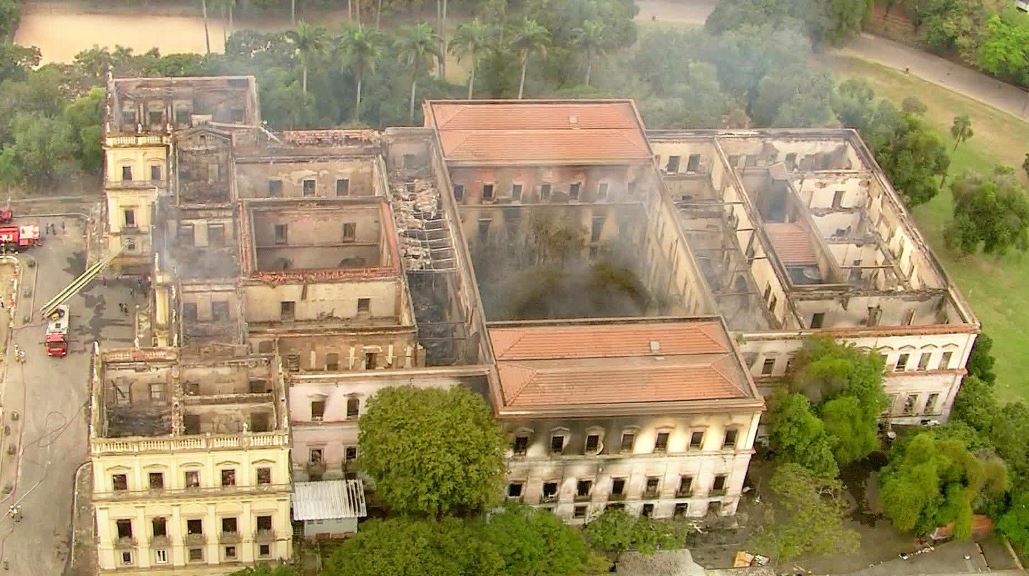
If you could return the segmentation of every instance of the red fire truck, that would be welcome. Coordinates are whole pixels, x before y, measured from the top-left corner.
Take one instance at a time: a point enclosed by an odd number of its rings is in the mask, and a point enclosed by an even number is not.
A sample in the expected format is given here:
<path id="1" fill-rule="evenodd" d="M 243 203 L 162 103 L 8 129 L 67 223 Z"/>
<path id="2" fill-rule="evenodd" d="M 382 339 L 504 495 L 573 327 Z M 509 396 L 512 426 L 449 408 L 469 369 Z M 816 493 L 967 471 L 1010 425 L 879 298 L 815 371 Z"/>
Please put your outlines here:
<path id="1" fill-rule="evenodd" d="M 69 314 L 70 310 L 68 305 L 61 305 L 56 307 L 49 316 L 46 332 L 45 343 L 47 356 L 59 358 L 66 356 L 68 352 L 68 330 Z"/>
<path id="2" fill-rule="evenodd" d="M 29 247 L 41 245 L 39 226 L 35 225 L 25 225 L 21 226 L 11 225 L 6 226 L 0 226 L 0 248 L 4 251 L 14 251 L 16 252 Z"/>

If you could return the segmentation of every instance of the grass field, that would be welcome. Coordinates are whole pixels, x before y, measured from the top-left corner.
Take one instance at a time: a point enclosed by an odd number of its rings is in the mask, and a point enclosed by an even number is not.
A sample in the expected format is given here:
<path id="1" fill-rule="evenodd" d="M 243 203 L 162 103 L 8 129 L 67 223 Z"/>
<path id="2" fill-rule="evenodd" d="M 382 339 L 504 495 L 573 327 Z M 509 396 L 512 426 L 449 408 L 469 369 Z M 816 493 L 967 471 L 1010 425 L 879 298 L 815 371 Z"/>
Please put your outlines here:
<path id="1" fill-rule="evenodd" d="M 998 394 L 1006 400 L 1029 399 L 1029 373 L 1019 368 L 1029 364 L 1029 256 L 1010 254 L 1001 258 L 981 256 L 963 257 L 945 248 L 941 230 L 950 217 L 952 199 L 948 190 L 932 201 L 913 210 L 916 220 L 949 274 L 958 283 L 984 328 L 995 340 L 994 353 L 997 359 Z M 905 97 L 915 95 L 928 106 L 927 118 L 952 150 L 954 145 L 948 131 L 955 115 L 969 114 L 975 135 L 952 154 L 951 177 L 965 170 L 990 171 L 996 163 L 1015 167 L 1024 183 L 1027 179 L 1021 168 L 1022 159 L 1029 150 L 1029 123 L 939 86 L 882 66 L 853 58 L 823 55 L 820 60 L 832 69 L 838 81 L 860 76 L 871 82 L 878 94 L 900 103 Z"/>

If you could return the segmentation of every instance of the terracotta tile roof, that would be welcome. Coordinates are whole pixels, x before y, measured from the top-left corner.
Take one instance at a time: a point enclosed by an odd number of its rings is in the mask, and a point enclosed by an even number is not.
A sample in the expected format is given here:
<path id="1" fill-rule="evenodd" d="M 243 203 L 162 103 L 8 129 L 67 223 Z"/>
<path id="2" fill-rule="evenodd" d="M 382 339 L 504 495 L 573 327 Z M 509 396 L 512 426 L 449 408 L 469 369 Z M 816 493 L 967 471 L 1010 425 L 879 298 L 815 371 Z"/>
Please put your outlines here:
<path id="1" fill-rule="evenodd" d="M 791 223 L 765 223 L 764 228 L 770 239 L 777 256 L 784 265 L 817 265 L 817 256 L 813 247 L 811 238 L 804 228 L 797 224 Z"/>
<path id="2" fill-rule="evenodd" d="M 715 321 L 625 323 L 601 325 L 587 323 L 559 325 L 504 325 L 488 328 L 497 363 L 504 406 L 526 408 L 592 404 L 661 402 L 745 398 L 750 396 L 747 378 L 721 324 Z M 659 352 L 651 352 L 651 341 L 659 343 Z"/>
<path id="3" fill-rule="evenodd" d="M 630 162 L 649 161 L 652 155 L 632 101 L 577 102 L 483 102 L 475 103 L 444 101 L 435 101 L 428 104 L 430 112 L 426 122 L 438 131 L 447 161 L 484 162 L 584 163 L 599 162 Z"/>

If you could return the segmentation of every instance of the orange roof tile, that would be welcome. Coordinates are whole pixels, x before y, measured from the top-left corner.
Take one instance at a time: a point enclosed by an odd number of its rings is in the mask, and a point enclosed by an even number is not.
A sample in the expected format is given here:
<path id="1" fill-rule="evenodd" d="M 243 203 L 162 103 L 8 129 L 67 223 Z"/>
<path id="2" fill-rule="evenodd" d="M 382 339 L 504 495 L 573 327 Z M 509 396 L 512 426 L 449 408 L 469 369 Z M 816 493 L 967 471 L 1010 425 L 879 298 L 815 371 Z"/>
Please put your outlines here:
<path id="1" fill-rule="evenodd" d="M 750 397 L 748 380 L 721 323 L 714 321 L 655 322 L 625 322 L 609 324 L 579 323 L 558 325 L 504 324 L 488 328 L 497 364 L 504 405 L 510 407 L 538 407 L 614 403 L 640 403 L 745 398 Z M 651 352 L 651 341 L 659 343 L 659 352 Z"/>
<path id="2" fill-rule="evenodd" d="M 627 162 L 650 161 L 651 152 L 632 101 L 576 102 L 525 101 L 521 102 L 483 102 L 475 103 L 444 101 L 429 102 L 430 116 L 427 120 L 439 133 L 444 155 L 450 161 L 483 162 L 585 163 L 598 162 Z"/>
<path id="3" fill-rule="evenodd" d="M 784 265 L 817 265 L 817 256 L 813 247 L 811 238 L 805 229 L 796 223 L 765 223 L 764 228 L 770 239 L 777 256 Z"/>

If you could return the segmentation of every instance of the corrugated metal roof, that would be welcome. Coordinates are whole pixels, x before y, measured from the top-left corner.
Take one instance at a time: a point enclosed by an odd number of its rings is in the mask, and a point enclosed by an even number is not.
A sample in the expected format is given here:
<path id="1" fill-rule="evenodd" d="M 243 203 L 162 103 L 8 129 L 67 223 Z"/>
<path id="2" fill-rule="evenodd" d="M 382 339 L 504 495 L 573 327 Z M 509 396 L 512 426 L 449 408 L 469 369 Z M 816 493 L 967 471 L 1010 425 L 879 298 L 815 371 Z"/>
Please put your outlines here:
<path id="1" fill-rule="evenodd" d="M 313 482 L 295 482 L 292 495 L 293 519 L 298 521 L 349 518 L 361 518 L 367 515 L 363 484 L 361 480 L 329 480 Z"/>

